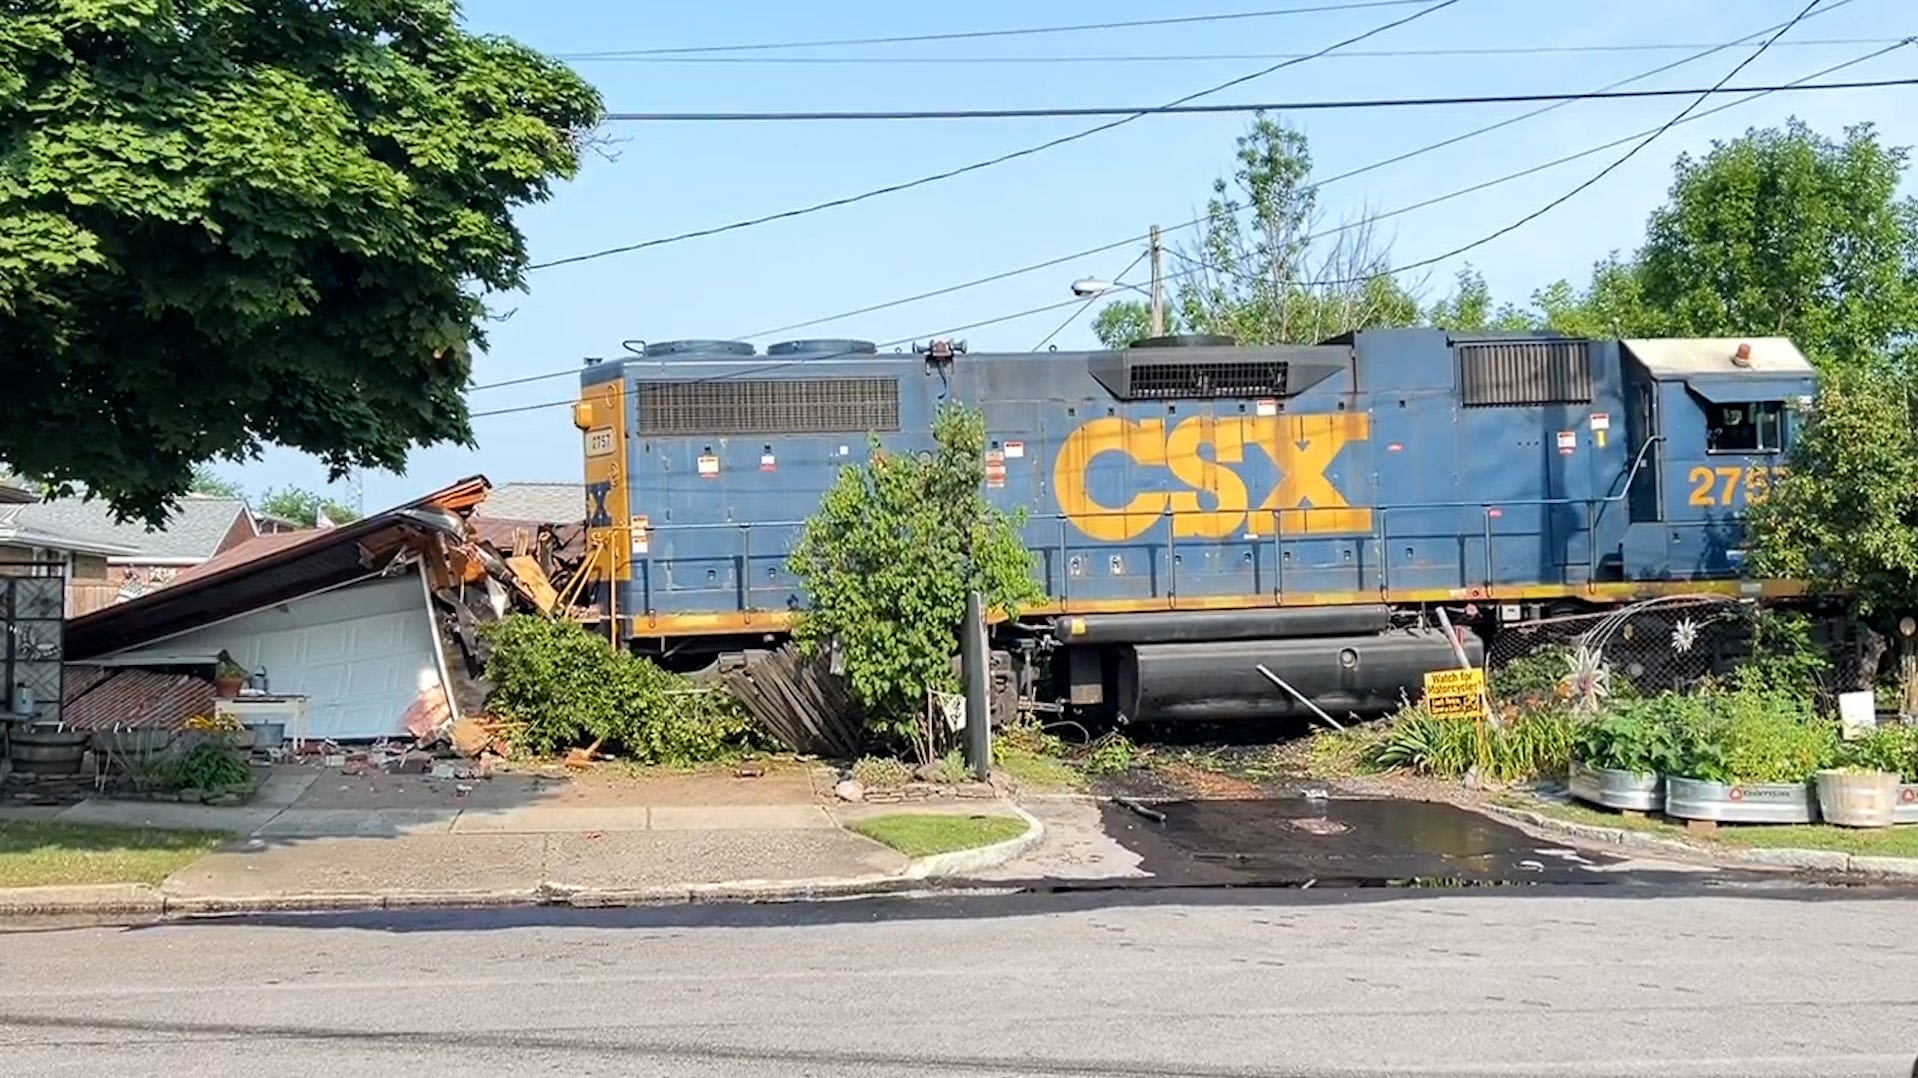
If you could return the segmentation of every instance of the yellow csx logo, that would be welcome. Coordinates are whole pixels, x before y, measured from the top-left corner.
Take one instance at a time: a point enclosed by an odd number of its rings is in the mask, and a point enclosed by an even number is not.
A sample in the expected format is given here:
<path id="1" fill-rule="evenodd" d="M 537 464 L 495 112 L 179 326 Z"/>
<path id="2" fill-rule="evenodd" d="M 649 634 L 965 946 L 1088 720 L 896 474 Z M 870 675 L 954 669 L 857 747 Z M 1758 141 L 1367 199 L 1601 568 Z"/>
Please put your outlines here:
<path id="1" fill-rule="evenodd" d="M 1243 417 L 1193 416 L 1168 427 L 1166 420 L 1105 417 L 1081 425 L 1064 440 L 1054 466 L 1054 486 L 1062 513 L 1090 538 L 1112 543 L 1143 536 L 1169 510 L 1175 537 L 1210 538 L 1274 534 L 1274 517 L 1283 535 L 1370 533 L 1371 510 L 1352 507 L 1324 473 L 1348 442 L 1369 439 L 1369 415 L 1342 413 Z M 1089 489 L 1092 464 L 1108 453 L 1122 454 L 1139 468 L 1164 467 L 1184 489 L 1140 489 L 1123 505 L 1100 505 Z M 1255 504 L 1245 478 L 1233 467 L 1247 461 L 1248 451 L 1268 458 L 1279 477 Z"/>

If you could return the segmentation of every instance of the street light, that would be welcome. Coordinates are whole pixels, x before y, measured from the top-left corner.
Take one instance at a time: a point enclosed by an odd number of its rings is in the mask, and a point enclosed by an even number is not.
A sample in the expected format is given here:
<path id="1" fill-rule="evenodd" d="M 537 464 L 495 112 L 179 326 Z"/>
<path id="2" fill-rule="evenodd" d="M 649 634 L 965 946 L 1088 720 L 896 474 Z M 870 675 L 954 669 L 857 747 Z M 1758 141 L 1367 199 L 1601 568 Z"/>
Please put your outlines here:
<path id="1" fill-rule="evenodd" d="M 1164 330 L 1164 299 L 1161 257 L 1162 247 L 1159 228 L 1155 225 L 1149 231 L 1152 281 L 1150 292 L 1137 286 L 1105 281 L 1095 278 L 1083 278 L 1071 284 L 1073 294 L 1080 298 L 1092 298 L 1114 290 L 1127 290 L 1136 291 L 1148 296 L 1151 302 L 1150 312 L 1152 336 L 1160 336 Z"/>

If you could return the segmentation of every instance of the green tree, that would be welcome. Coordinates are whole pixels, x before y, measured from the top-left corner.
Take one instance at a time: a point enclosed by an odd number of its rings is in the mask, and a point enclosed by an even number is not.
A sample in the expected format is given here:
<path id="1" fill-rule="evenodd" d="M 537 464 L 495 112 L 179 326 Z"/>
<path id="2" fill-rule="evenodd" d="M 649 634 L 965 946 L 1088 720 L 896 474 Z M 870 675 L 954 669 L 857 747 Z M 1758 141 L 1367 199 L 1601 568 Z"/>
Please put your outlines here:
<path id="1" fill-rule="evenodd" d="M 244 499 L 244 492 L 240 484 L 220 477 L 204 464 L 195 466 L 192 470 L 189 489 L 191 493 L 212 497 L 235 499 Z"/>
<path id="2" fill-rule="evenodd" d="M 1197 243 L 1174 251 L 1176 284 L 1168 308 L 1168 330 L 1222 334 L 1250 344 L 1313 343 L 1354 329 L 1418 324 L 1421 313 L 1417 299 L 1390 274 L 1388 256 L 1376 239 L 1373 219 L 1363 215 L 1335 227 L 1326 227 L 1316 188 L 1310 181 L 1311 161 L 1306 135 L 1262 114 L 1236 142 L 1234 173 L 1215 180 Z M 1146 304 L 1127 299 L 1107 306 L 1094 323 L 1095 332 L 1108 347 L 1123 346 L 1144 333 Z"/>
<path id="3" fill-rule="evenodd" d="M 1846 128 L 1842 142 L 1819 136 L 1794 118 L 1782 129 L 1755 130 L 1732 142 L 1718 143 L 1703 158 L 1679 157 L 1669 203 L 1652 215 L 1635 270 L 1644 307 L 1661 333 L 1688 336 L 1736 336 L 1761 333 L 1788 336 L 1824 371 L 1845 365 L 1871 365 L 1889 352 L 1910 349 L 1918 321 L 1918 200 L 1897 195 L 1907 164 L 1907 150 L 1884 146 L 1869 123 Z"/>
<path id="4" fill-rule="evenodd" d="M 990 610 L 1008 614 L 1044 598 L 1034 576 L 1034 559 L 1019 537 L 1024 513 L 1008 516 L 991 505 L 983 494 L 985 425 L 980 412 L 950 404 L 936 415 L 933 432 L 936 448 L 928 453 L 888 453 L 875 437 L 867 465 L 844 468 L 803 531 L 789 562 L 808 596 L 795 624 L 795 638 L 807 654 L 837 647 L 851 691 L 871 716 L 873 734 L 902 738 L 924 712 L 926 689 L 954 690 L 952 665 L 969 590 L 980 589 Z"/>
<path id="5" fill-rule="evenodd" d="M 1450 330 L 1469 331 L 1516 331 L 1542 328 L 1542 319 L 1535 313 L 1509 304 L 1495 305 L 1492 295 L 1481 274 L 1468 265 L 1456 274 L 1454 292 L 1436 302 L 1425 312 L 1424 319 L 1430 325 Z"/>
<path id="6" fill-rule="evenodd" d="M 294 522 L 306 527 L 315 527 L 320 513 L 324 512 L 328 520 L 336 526 L 359 519 L 359 514 L 353 509 L 317 493 L 295 487 L 267 491 L 262 497 L 258 507 L 260 512 Z"/>
<path id="7" fill-rule="evenodd" d="M 1881 364 L 1835 367 L 1823 374 L 1815 409 L 1802 425 L 1788 454 L 1788 469 L 1750 509 L 1747 518 L 1756 570 L 1768 576 L 1809 581 L 1820 590 L 1843 595 L 1860 623 L 1882 633 L 1906 615 L 1918 615 L 1918 407 L 1918 377 L 1910 368 Z M 1918 705 L 1918 671 L 1908 644 L 1905 675 L 1908 705 Z M 1867 687 L 1884 647 L 1881 635 L 1872 642 L 1861 676 Z"/>
<path id="8" fill-rule="evenodd" d="M 473 348 L 484 348 L 482 293 L 520 288 L 528 256 L 511 212 L 549 197 L 552 180 L 574 175 L 583 143 L 602 113 L 598 93 L 566 68 L 514 42 L 464 32 L 452 0 L 13 0 L 0 15 L 0 376 L 0 462 L 65 490 L 84 485 L 123 514 L 157 523 L 192 483 L 194 465 L 216 458 L 253 459 L 269 441 L 318 455 L 336 477 L 353 467 L 402 468 L 410 446 L 473 441 L 463 392 Z"/>

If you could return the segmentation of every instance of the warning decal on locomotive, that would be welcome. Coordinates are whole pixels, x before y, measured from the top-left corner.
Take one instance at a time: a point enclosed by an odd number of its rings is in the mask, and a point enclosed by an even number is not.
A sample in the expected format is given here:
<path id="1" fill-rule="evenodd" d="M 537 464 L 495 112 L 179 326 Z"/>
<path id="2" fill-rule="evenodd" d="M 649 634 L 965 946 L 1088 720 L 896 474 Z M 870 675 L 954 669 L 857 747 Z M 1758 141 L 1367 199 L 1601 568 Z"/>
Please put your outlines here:
<path id="1" fill-rule="evenodd" d="M 1352 507 L 1326 472 L 1348 443 L 1369 439 L 1369 415 L 1362 413 L 1342 413 L 1228 417 L 1194 416 L 1170 426 L 1162 419 L 1131 420 L 1110 416 L 1088 421 L 1065 438 L 1054 466 L 1054 487 L 1060 510 L 1081 532 L 1098 541 L 1119 542 L 1139 538 L 1170 511 L 1175 537 L 1214 538 L 1274 534 L 1274 523 L 1286 535 L 1365 534 L 1373 529 L 1370 508 Z M 1107 454 L 1119 454 L 1142 468 L 1163 467 L 1178 488 L 1155 488 L 1151 479 L 1126 484 L 1132 495 L 1124 505 L 1104 505 L 1092 494 L 1092 466 Z M 1261 457 L 1270 462 L 1263 474 L 1276 467 L 1277 477 L 1263 493 L 1250 488 L 1245 464 Z"/>

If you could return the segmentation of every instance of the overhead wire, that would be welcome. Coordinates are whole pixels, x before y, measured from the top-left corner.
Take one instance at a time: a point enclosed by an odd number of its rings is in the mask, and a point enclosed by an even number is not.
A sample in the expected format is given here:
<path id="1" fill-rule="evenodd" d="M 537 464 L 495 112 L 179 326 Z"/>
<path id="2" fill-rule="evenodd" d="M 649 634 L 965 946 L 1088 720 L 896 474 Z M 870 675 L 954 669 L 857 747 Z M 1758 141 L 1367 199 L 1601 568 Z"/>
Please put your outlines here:
<path id="1" fill-rule="evenodd" d="M 1681 124 L 1695 122 L 1769 95 L 1762 90 L 1691 115 L 1680 113 L 1680 120 L 1630 134 L 1503 175 L 1374 215 L 1361 221 L 1328 229 L 1319 235 L 1331 235 L 1429 207 L 1575 161 Z M 1021 319 L 1050 311 L 1081 305 L 1083 301 L 1077 297 L 957 326 L 880 343 L 877 347 L 888 348 Z M 1803 76 L 1802 82 L 1812 80 L 1867 62 L 1918 43 L 1918 35 Z M 576 375 L 579 368 L 575 367 L 471 387 L 475 390 L 506 387 Z M 567 399 L 472 412 L 472 419 L 572 405 L 574 401 Z M 1301 282 L 1309 286 L 1360 283 L 1375 276 L 1384 276 L 1454 257 L 1458 251 L 1379 274 L 1342 281 Z M 1172 282 L 1206 270 L 1221 271 L 1221 267 L 1195 261 L 1185 269 L 1170 271 L 1163 278 Z M 720 377 L 740 377 L 785 368 L 798 361 L 785 360 L 758 365 Z M 1097 253 L 1147 239 L 1146 234 L 1083 253 Z M 764 336 L 774 332 L 783 332 L 815 322 L 745 336 Z M 1009 271 L 984 280 L 1003 279 L 1022 271 Z M 962 284 L 927 295 L 935 295 L 964 288 Z M 1173 250 L 1174 256 L 1189 262 L 1184 255 Z M 1073 255 L 1046 264 L 1054 264 L 1080 255 Z M 1188 224 L 1211 219 L 1203 216 Z M 897 305 L 908 300 L 878 306 Z"/>
<path id="2" fill-rule="evenodd" d="M 1426 0 L 1343 0 L 1332 2 L 1250 11 L 1065 25 L 871 37 L 768 42 L 723 45 L 661 47 L 627 50 L 606 50 L 555 54 L 556 58 L 566 61 L 625 58 L 639 59 L 730 52 L 760 52 L 859 45 L 928 43 L 995 38 L 1020 37 L 1261 19 L 1390 7 L 1414 6 Z"/>
<path id="3" fill-rule="evenodd" d="M 1356 284 L 1438 264 L 1494 241 L 1536 220 L 1585 191 L 1631 159 L 1673 127 L 1684 121 L 1717 87 L 1697 98 L 1672 118 L 1663 123 L 1630 149 L 1598 172 L 1538 209 L 1485 236 L 1440 254 L 1378 272 L 1355 277 L 1303 282 L 1301 287 L 1326 287 Z M 1769 49 L 1772 42 L 1787 32 L 1824 0 L 1810 0 L 1804 10 L 1718 81 L 1719 88 Z M 1228 275 L 1244 278 L 1244 274 L 1228 271 Z"/>
<path id="4" fill-rule="evenodd" d="M 1111 130 L 1147 115 L 1139 112 L 1031 146 L 925 176 L 797 208 L 563 258 L 528 266 L 529 271 L 584 262 L 728 232 L 836 208 L 942 181 L 1032 155 Z M 1316 58 L 1412 22 L 1456 4 L 1460 0 L 1438 0 L 1413 13 L 1382 24 L 1297 59 L 1282 61 L 1169 102 L 1176 105 L 1201 98 Z"/>
<path id="5" fill-rule="evenodd" d="M 742 340 L 768 337 L 949 295 L 1146 241 L 1150 234 L 1142 232 L 1112 242 L 943 287 L 824 316 L 737 335 Z M 1657 129 L 1647 129 L 1536 165 L 1388 211 L 1369 218 L 1374 222 L 1405 214 L 1533 174 L 1615 147 Z M 1557 102 L 1313 182 L 1315 190 L 1518 122 L 1564 106 Z M 1609 85 L 1614 87 L 1641 80 L 1790 25 L 1781 22 L 1752 32 L 1726 46 L 1711 46 L 1697 54 L 1640 73 Z M 1851 68 L 1912 44 L 1914 38 L 1904 38 L 1889 45 L 1811 73 L 1784 85 L 1800 85 Z M 469 387 L 474 392 L 510 387 L 571 375 L 575 371 L 569 369 L 490 382 Z M 1682 122 L 1692 122 L 1747 103 L 1776 91 L 1760 90 L 1702 112 Z M 1160 230 L 1169 234 L 1211 221 L 1210 214 L 1203 214 Z M 1813 18 L 1825 15 L 1854 0 L 1841 0 L 1814 13 Z M 1334 235 L 1356 226 L 1338 226 L 1321 235 Z"/>
<path id="6" fill-rule="evenodd" d="M 1140 233 L 1121 240 L 938 289 L 799 322 L 741 335 L 739 339 L 766 337 L 938 297 L 1094 255 L 1148 239 L 1150 234 Z M 1545 105 L 1417 148 L 1397 154 L 1312 182 L 1315 190 L 1482 135 L 1569 105 L 1567 101 Z M 1600 87 L 1604 91 L 1638 82 L 1770 33 L 1787 24 L 1777 23 L 1751 32 L 1726 44 L 1705 46 L 1701 51 Z M 1882 54 L 1886 49 L 1796 80 L 1801 83 L 1827 75 Z M 1211 215 L 1203 214 L 1161 230 L 1171 233 L 1209 221 Z M 1827 15 L 1855 0 L 1841 0 L 1816 12 L 1812 17 Z M 1743 99 L 1748 101 L 1764 95 L 1760 93 Z"/>
<path id="7" fill-rule="evenodd" d="M 1918 84 L 1918 77 L 1823 84 L 1784 84 L 1664 88 L 1621 91 L 1596 91 L 1358 99 L 1330 99 L 1232 103 L 1163 107 L 1115 106 L 879 111 L 697 113 L 612 113 L 605 118 L 618 122 L 650 122 L 747 123 L 989 119 L 1126 115 L 1216 114 L 1356 110 L 1550 102 L 1561 103 L 1743 93 L 1756 91 L 1801 92 L 1878 88 Z"/>
<path id="8" fill-rule="evenodd" d="M 615 53 L 595 54 L 561 54 L 558 58 L 575 62 L 625 62 L 641 64 L 711 65 L 938 66 L 1145 64 L 1266 61 L 1299 57 L 1301 53 L 1166 53 L 1142 54 L 1085 54 L 954 56 L 922 56 L 894 54 L 810 57 L 760 56 L 634 56 Z M 1536 56 L 1670 52 L 1725 47 L 1702 42 L 1643 42 L 1635 43 L 1572 45 L 1528 45 L 1399 49 L 1344 50 L 1327 59 L 1351 59 Z M 1780 42 L 1772 48 L 1807 48 L 1890 44 L 1898 38 L 1835 37 Z"/>

